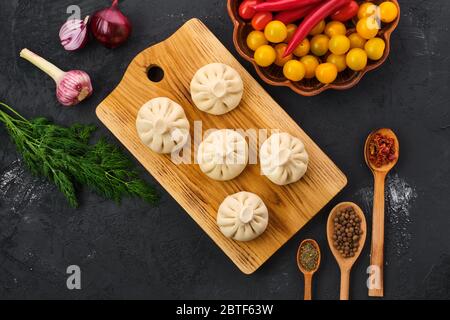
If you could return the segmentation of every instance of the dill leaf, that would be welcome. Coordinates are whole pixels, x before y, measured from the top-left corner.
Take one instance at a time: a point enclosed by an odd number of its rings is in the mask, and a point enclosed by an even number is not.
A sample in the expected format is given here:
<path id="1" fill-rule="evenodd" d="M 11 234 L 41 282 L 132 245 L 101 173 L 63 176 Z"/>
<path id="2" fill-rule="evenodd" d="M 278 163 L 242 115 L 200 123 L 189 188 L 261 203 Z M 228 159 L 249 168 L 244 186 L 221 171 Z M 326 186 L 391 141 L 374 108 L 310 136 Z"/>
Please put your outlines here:
<path id="1" fill-rule="evenodd" d="M 0 105 L 4 110 L 0 109 L 0 118 L 15 145 L 17 150 L 22 156 L 27 167 L 34 175 L 43 176 L 54 183 L 66 198 L 71 207 L 78 207 L 78 200 L 76 194 L 76 187 L 82 185 L 86 186 L 93 191 L 102 196 L 120 203 L 123 197 L 127 196 L 140 198 L 152 204 L 156 203 L 158 199 L 155 189 L 139 178 L 138 173 L 133 164 L 123 152 L 114 145 L 102 138 L 95 144 L 89 143 L 92 133 L 96 130 L 95 126 L 76 124 L 69 127 L 65 127 L 54 124 L 42 117 L 29 120 L 23 117 L 19 113 L 9 106 L 0 101 Z"/>

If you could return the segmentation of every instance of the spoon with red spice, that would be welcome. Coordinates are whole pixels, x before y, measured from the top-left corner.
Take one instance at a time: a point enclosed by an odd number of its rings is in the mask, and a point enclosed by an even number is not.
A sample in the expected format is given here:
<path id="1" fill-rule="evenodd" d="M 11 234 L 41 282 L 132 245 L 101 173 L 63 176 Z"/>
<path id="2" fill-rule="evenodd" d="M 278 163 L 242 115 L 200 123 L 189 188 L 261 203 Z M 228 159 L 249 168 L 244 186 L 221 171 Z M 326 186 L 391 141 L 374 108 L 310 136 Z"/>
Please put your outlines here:
<path id="1" fill-rule="evenodd" d="M 399 142 L 397 137 L 391 129 L 383 128 L 372 132 L 368 137 L 365 144 L 365 160 L 374 175 L 374 192 L 373 209 L 372 234 L 371 257 L 369 285 L 369 296 L 382 297 L 384 293 L 383 286 L 384 245 L 385 187 L 385 180 L 388 173 L 397 163 L 399 156 Z"/>

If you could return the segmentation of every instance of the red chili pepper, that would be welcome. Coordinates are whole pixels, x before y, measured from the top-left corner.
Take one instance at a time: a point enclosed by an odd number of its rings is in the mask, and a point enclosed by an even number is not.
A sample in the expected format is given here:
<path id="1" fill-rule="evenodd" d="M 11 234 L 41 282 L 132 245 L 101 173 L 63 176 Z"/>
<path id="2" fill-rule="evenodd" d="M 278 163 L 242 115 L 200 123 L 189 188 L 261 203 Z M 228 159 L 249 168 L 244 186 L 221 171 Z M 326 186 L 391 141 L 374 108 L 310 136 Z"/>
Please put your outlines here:
<path id="1" fill-rule="evenodd" d="M 356 1 L 351 1 L 346 5 L 337 10 L 336 12 L 331 15 L 331 19 L 336 21 L 345 22 L 351 19 L 358 14 L 359 6 Z"/>
<path id="2" fill-rule="evenodd" d="M 317 4 L 323 1 L 324 0 L 277 0 L 279 1 L 268 2 L 257 4 L 252 7 L 258 12 L 263 11 L 280 11 L 300 8 L 308 5 Z"/>
<path id="3" fill-rule="evenodd" d="M 286 57 L 292 53 L 296 48 L 305 38 L 308 34 L 314 27 L 318 23 L 337 10 L 352 0 L 329 0 L 319 5 L 315 10 L 314 10 L 306 16 L 295 32 L 293 37 L 285 50 L 283 57 Z"/>
<path id="4" fill-rule="evenodd" d="M 396 159 L 396 148 L 394 139 L 383 135 L 377 132 L 372 138 L 369 143 L 369 161 L 375 165 L 376 167 L 380 167 L 384 165 L 388 164 Z"/>
<path id="5" fill-rule="evenodd" d="M 310 5 L 304 7 L 293 10 L 289 10 L 283 11 L 280 12 L 275 15 L 274 20 L 277 20 L 282 22 L 286 25 L 305 17 L 307 15 L 313 10 L 315 9 L 317 5 Z"/>

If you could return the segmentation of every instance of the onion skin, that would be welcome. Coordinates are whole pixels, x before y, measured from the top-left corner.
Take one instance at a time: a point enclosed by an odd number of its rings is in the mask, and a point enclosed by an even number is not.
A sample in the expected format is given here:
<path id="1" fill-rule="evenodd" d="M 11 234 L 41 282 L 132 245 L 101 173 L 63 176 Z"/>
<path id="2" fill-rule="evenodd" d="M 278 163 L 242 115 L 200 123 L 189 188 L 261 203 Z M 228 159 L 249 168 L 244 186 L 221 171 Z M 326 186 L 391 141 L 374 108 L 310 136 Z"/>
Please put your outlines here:
<path id="1" fill-rule="evenodd" d="M 118 7 L 118 0 L 115 0 L 110 8 L 103 9 L 98 11 L 92 16 L 90 24 L 91 31 L 94 37 L 102 44 L 106 47 L 112 49 L 120 46 L 128 39 L 132 31 L 132 27 L 128 18 L 122 13 Z"/>
<path id="2" fill-rule="evenodd" d="M 89 37 L 88 31 L 88 27 L 89 15 L 83 20 L 75 19 L 71 19 L 65 22 L 61 28 L 59 34 L 60 39 L 61 43 L 65 50 L 70 51 L 74 51 L 78 50 L 82 48 L 87 44 Z"/>

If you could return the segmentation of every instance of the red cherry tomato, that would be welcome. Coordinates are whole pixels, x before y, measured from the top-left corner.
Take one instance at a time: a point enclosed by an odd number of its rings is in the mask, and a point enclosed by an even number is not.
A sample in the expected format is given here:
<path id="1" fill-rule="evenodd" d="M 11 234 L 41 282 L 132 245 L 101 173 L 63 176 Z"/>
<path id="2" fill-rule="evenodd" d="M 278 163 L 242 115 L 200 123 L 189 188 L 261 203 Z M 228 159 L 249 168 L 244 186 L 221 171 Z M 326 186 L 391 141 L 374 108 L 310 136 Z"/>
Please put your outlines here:
<path id="1" fill-rule="evenodd" d="M 256 30 L 260 31 L 264 29 L 267 24 L 271 21 L 272 21 L 273 16 L 271 12 L 257 12 L 253 17 L 251 23 L 253 28 Z"/>
<path id="2" fill-rule="evenodd" d="M 239 14 L 240 17 L 246 20 L 248 20 L 252 19 L 256 12 L 253 7 L 255 5 L 263 2 L 263 0 L 244 0 L 240 5 L 238 10 Z"/>
<path id="3" fill-rule="evenodd" d="M 341 8 L 333 14 L 331 15 L 331 19 L 337 21 L 343 22 L 347 21 L 351 19 L 358 14 L 359 6 L 356 1 L 350 1 L 349 3 Z"/>

